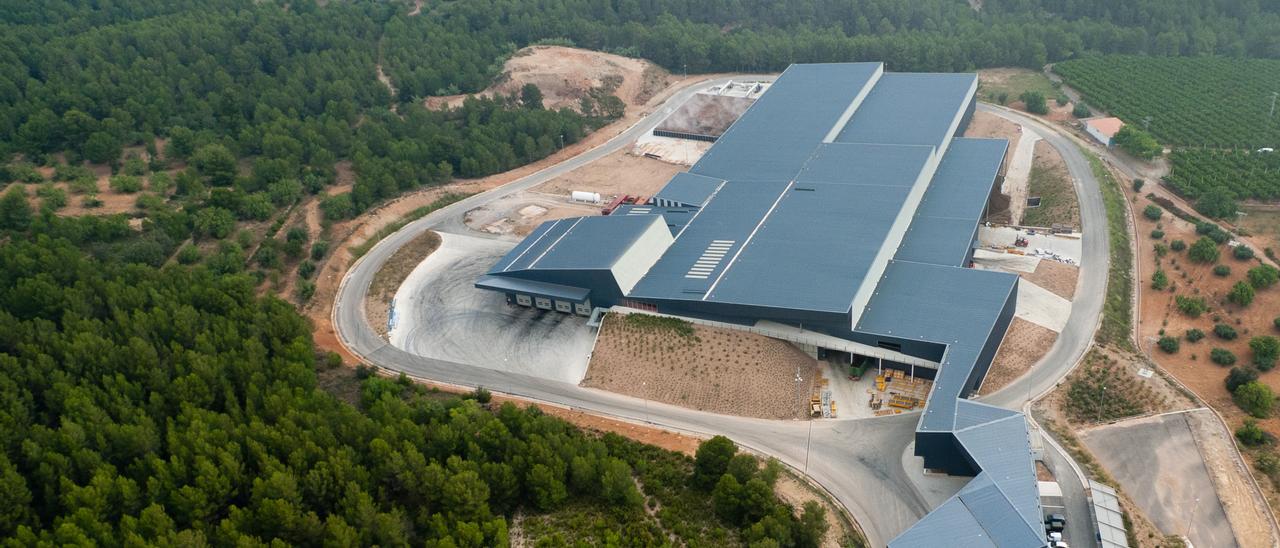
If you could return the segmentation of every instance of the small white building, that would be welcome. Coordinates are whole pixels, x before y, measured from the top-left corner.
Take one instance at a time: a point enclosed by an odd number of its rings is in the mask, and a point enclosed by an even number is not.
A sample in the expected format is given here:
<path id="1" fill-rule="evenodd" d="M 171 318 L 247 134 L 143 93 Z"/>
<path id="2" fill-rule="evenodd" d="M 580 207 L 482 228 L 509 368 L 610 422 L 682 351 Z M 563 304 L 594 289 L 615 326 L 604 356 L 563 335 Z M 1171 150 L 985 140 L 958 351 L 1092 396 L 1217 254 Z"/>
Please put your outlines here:
<path id="1" fill-rule="evenodd" d="M 1124 126 L 1124 122 L 1117 118 L 1113 117 L 1107 117 L 1103 118 L 1096 118 L 1085 120 L 1085 129 L 1094 139 L 1108 147 L 1112 146 L 1115 134 Z"/>

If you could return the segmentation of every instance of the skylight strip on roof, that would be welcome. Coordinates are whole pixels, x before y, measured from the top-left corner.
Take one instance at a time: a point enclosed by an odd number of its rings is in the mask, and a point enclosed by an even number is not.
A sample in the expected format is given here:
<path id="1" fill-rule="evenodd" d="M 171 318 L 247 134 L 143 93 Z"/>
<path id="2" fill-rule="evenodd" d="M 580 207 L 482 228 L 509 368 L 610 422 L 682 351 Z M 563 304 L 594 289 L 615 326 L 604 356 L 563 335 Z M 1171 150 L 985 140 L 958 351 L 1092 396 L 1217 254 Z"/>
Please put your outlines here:
<path id="1" fill-rule="evenodd" d="M 575 220 L 575 222 L 567 229 L 553 242 L 533 261 L 530 264 L 527 268 L 532 270 L 540 260 L 550 251 L 586 217 L 580 217 Z"/>
<path id="2" fill-rule="evenodd" d="M 732 267 L 734 263 L 744 250 L 749 244 L 761 227 L 774 211 L 790 189 L 794 186 L 795 182 L 793 179 L 785 187 L 749 234 L 746 239 L 717 278 L 711 285 L 701 300 L 705 301 L 711 295 L 715 288 L 725 275 Z"/>
<path id="3" fill-rule="evenodd" d="M 541 234 L 503 269 L 503 272 L 509 271 L 511 267 L 519 261 L 529 250 L 534 248 L 538 243 L 542 239 L 556 227 L 564 219 L 558 219 Z"/>

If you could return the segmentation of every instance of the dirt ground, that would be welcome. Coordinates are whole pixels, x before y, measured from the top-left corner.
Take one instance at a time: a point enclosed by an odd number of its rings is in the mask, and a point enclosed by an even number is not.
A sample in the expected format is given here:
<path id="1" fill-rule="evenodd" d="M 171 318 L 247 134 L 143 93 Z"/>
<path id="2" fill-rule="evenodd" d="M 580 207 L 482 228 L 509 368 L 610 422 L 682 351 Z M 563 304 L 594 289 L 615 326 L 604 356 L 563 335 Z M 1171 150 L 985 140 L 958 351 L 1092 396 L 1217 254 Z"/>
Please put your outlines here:
<path id="1" fill-rule="evenodd" d="M 630 106 L 642 105 L 670 83 L 671 78 L 665 71 L 647 61 L 594 51 L 557 46 L 534 46 L 519 50 L 505 62 L 503 70 L 493 85 L 476 95 L 487 96 L 517 94 L 523 86 L 530 83 L 537 85 L 543 94 L 543 103 L 546 108 L 557 109 L 564 107 L 578 110 L 580 101 L 591 89 L 617 86 L 613 93 Z M 459 107 L 468 95 L 430 97 L 424 102 L 428 108 Z"/>
<path id="2" fill-rule="evenodd" d="M 1057 150 L 1048 142 L 1041 140 L 1035 144 L 1031 173 L 1028 179 L 1028 197 L 1041 197 L 1040 207 L 1026 209 L 1022 221 L 1025 225 L 1048 227 L 1055 223 L 1066 224 L 1076 228 L 1080 227 L 1080 214 L 1078 201 L 1071 179 L 1064 162 Z"/>
<path id="3" fill-rule="evenodd" d="M 844 521 L 839 518 L 839 510 L 830 501 L 814 492 L 814 488 L 789 473 L 780 475 L 774 487 L 775 493 L 781 500 L 793 506 L 798 514 L 806 502 L 816 501 L 826 510 L 825 519 L 828 529 L 819 545 L 823 548 L 841 548 L 840 541 L 850 534 Z"/>
<path id="4" fill-rule="evenodd" d="M 661 189 L 675 174 L 686 171 L 687 167 L 631 154 L 623 149 L 568 173 L 564 176 L 535 187 L 534 191 L 566 197 L 573 191 L 598 192 L 604 200 L 624 194 L 651 196 Z"/>
<path id="5" fill-rule="evenodd" d="M 1272 531 L 1261 500 L 1257 500 L 1247 477 L 1248 472 L 1233 455 L 1231 435 L 1223 429 L 1222 425 L 1207 412 L 1187 413 L 1187 419 L 1198 448 L 1235 534 L 1237 542 L 1244 548 L 1265 548 L 1273 545 L 1269 540 Z"/>
<path id="6" fill-rule="evenodd" d="M 375 332 L 385 339 L 388 335 L 388 320 L 389 310 L 398 288 L 418 264 L 438 248 L 441 238 L 435 231 L 426 231 L 400 249 L 388 259 L 381 270 L 374 276 L 365 303 L 366 313 Z"/>
<path id="7" fill-rule="evenodd" d="M 1243 214 L 1236 221 L 1236 226 L 1245 229 L 1250 235 L 1256 247 L 1260 250 L 1270 248 L 1276 253 L 1280 253 L 1280 205 L 1251 205 L 1247 204 L 1241 207 Z"/>
<path id="8" fill-rule="evenodd" d="M 474 231 L 492 234 L 512 234 L 524 237 L 543 222 L 570 217 L 598 215 L 600 211 L 599 205 L 570 202 L 568 196 L 556 196 L 533 192 L 520 192 L 470 210 L 464 214 L 464 223 Z"/>
<path id="9" fill-rule="evenodd" d="M 582 385 L 703 411 L 733 415 L 773 419 L 805 419 L 805 405 L 818 372 L 817 361 L 788 343 L 749 333 L 695 325 L 693 337 L 682 336 L 671 330 L 638 327 L 628 322 L 624 316 L 609 315 L 604 321 Z M 802 381 L 795 381 L 798 371 Z"/>
<path id="10" fill-rule="evenodd" d="M 1058 105 L 1056 101 L 1059 91 L 1053 87 L 1052 83 L 1042 72 L 1020 68 L 992 68 L 978 71 L 979 77 L 978 97 L 982 100 L 994 103 L 996 94 L 1000 92 L 1008 93 L 1008 102 L 1006 106 L 1020 110 L 1025 110 L 1025 105 L 1017 98 L 1025 91 L 1038 91 L 1044 94 L 1050 113 L 1040 117 L 1055 121 L 1063 121 L 1073 119 L 1071 112 L 1074 104 Z"/>
<path id="11" fill-rule="evenodd" d="M 1042 259 L 1038 263 L 1034 272 L 1028 273 L 1023 272 L 1017 273 L 1025 279 L 1053 293 L 1069 300 L 1073 299 L 1079 275 L 1079 267 L 1049 259 Z"/>
<path id="12" fill-rule="evenodd" d="M 1223 382 L 1228 369 L 1208 361 L 1211 348 L 1223 348 L 1235 353 L 1239 364 L 1249 363 L 1251 356 L 1247 341 L 1254 335 L 1274 335 L 1273 319 L 1280 314 L 1280 287 L 1258 290 L 1253 302 L 1243 309 L 1225 301 L 1225 296 L 1236 282 L 1244 279 L 1247 269 L 1257 265 L 1256 261 L 1240 261 L 1233 258 L 1228 246 L 1222 246 L 1220 263 L 1231 267 L 1231 274 L 1222 278 L 1211 273 L 1213 266 L 1188 261 L 1186 252 L 1170 252 L 1160 263 L 1170 281 L 1170 289 L 1156 291 L 1151 289 L 1150 280 L 1156 268 L 1154 242 L 1149 235 L 1158 225 L 1165 234 L 1162 241 L 1166 244 L 1178 238 L 1190 245 L 1199 238 L 1191 224 L 1166 213 L 1160 221 L 1151 221 L 1140 214 L 1136 216 L 1140 266 L 1140 323 L 1139 327 L 1140 343 L 1161 366 L 1236 424 L 1243 420 L 1243 415 L 1234 404 Z M 1208 336 L 1194 344 L 1184 340 L 1177 354 L 1164 353 L 1153 346 L 1162 331 L 1179 337 L 1189 328 L 1200 328 Z M 1191 318 L 1177 311 L 1175 300 L 1176 295 L 1204 297 L 1211 310 L 1196 318 Z M 1237 329 L 1239 335 L 1234 341 L 1221 340 L 1212 333 L 1215 318 Z M 1276 390 L 1280 390 L 1280 369 L 1261 373 L 1260 380 Z M 1273 418 L 1261 423 L 1272 434 L 1280 434 L 1280 419 Z M 1133 211 L 1140 211 L 1150 202 L 1144 197 L 1137 197 Z"/>
<path id="13" fill-rule="evenodd" d="M 1014 318 L 1005 337 L 979 390 L 980 395 L 990 394 L 1008 385 L 1023 375 L 1048 352 L 1059 335 L 1050 329 L 1019 318 Z"/>

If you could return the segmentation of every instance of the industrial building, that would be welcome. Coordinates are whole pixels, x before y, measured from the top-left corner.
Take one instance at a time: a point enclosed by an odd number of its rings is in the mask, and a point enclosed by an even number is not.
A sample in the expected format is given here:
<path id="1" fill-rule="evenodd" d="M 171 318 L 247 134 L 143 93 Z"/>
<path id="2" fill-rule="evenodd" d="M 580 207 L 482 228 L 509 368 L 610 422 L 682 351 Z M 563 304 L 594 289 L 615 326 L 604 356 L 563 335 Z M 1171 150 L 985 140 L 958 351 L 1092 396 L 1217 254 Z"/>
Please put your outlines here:
<path id="1" fill-rule="evenodd" d="M 617 306 L 742 325 L 778 325 L 840 342 L 815 350 L 825 355 L 869 356 L 935 381 L 917 428 L 915 450 L 927 469 L 973 477 L 973 481 L 889 544 L 893 546 L 1044 546 L 1044 531 L 1028 432 L 1022 414 L 966 399 L 979 387 L 1015 312 L 1018 276 L 969 268 L 980 222 L 1001 171 L 1007 141 L 961 137 L 975 109 L 976 74 L 889 73 L 878 63 L 794 65 L 787 69 L 688 172 L 675 176 L 651 201 L 618 207 L 611 215 L 557 220 L 541 225 L 475 283 L 477 287 L 507 294 L 508 303 L 581 314 Z"/>

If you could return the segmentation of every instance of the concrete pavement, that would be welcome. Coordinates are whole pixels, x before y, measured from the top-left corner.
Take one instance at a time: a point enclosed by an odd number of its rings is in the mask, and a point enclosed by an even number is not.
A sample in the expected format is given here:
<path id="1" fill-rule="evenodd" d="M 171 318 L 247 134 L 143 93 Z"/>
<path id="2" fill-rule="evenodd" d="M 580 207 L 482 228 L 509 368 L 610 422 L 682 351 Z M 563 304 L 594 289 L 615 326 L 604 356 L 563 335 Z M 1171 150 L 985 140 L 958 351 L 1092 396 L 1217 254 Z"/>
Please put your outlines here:
<path id="1" fill-rule="evenodd" d="M 603 145 L 568 160 L 488 192 L 479 194 L 423 217 L 383 240 L 351 267 L 341 285 L 332 315 L 341 340 L 353 353 L 375 365 L 422 379 L 468 387 L 483 386 L 500 392 L 639 422 L 647 420 L 664 428 L 704 435 L 724 434 L 752 450 L 773 456 L 808 474 L 831 493 L 857 519 L 872 546 L 882 546 L 923 516 L 931 507 L 904 469 L 902 456 L 912 439 L 918 416 L 914 413 L 873 419 L 845 421 L 774 421 L 710 414 L 585 388 L 570 383 L 414 355 L 389 345 L 370 329 L 363 308 L 364 298 L 374 274 L 397 249 L 427 229 L 444 223 L 457 224 L 465 211 L 549 180 L 616 151 L 656 125 L 671 108 L 661 108 Z M 1099 194 L 1087 162 L 1072 144 L 1061 145 L 1056 133 L 1046 133 L 1048 140 L 1061 151 L 1076 182 L 1086 234 L 1085 261 L 1077 294 L 1086 306 L 1075 305 L 1063 334 L 1034 374 L 986 398 L 986 402 L 1017 408 L 1034 395 L 1054 386 L 1086 350 L 1096 324 L 1106 280 L 1106 227 Z M 1073 546 L 1091 546 L 1092 532 L 1076 533 L 1075 527 L 1087 527 L 1087 503 L 1083 497 L 1083 487 L 1064 480 L 1064 492 L 1070 504 Z M 676 93 L 667 104 L 679 105 L 700 87 L 729 80 L 706 81 Z M 1069 468 L 1058 459 L 1056 467 Z"/>

